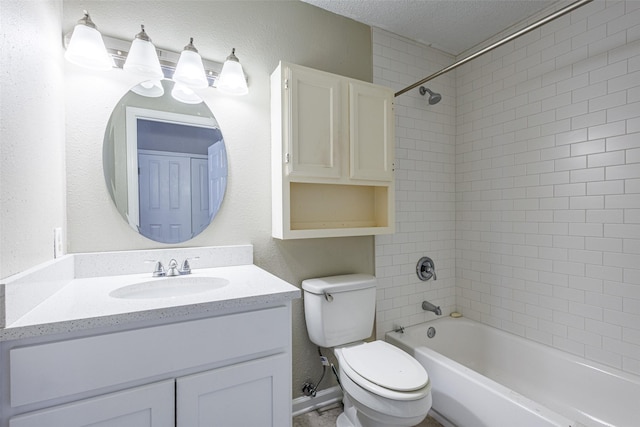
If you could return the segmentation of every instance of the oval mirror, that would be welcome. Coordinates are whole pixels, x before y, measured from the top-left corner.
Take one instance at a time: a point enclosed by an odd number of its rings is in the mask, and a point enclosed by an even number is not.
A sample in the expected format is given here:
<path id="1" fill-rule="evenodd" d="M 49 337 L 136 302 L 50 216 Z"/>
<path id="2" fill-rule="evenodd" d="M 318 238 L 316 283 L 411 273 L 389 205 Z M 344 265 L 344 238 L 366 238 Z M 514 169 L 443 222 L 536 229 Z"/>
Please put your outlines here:
<path id="1" fill-rule="evenodd" d="M 220 207 L 225 193 L 227 176 L 227 158 L 223 137 L 214 115 L 197 94 L 168 80 L 141 83 L 126 93 L 115 107 L 106 128 L 103 147 L 103 165 L 105 181 L 112 200 L 124 220 L 135 230 L 147 238 L 164 243 L 178 243 L 186 241 L 199 234 L 210 224 Z"/>

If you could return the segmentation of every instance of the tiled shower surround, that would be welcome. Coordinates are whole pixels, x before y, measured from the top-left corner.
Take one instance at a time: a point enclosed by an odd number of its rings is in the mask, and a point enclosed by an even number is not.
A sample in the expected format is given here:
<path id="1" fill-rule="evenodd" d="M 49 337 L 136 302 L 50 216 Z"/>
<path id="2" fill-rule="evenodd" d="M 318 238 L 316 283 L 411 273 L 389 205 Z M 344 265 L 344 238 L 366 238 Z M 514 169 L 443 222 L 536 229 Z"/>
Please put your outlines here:
<path id="1" fill-rule="evenodd" d="M 434 317 L 419 308 L 423 298 L 442 306 L 445 315 L 455 308 L 467 317 L 631 373 L 640 374 L 640 2 L 595 1 L 425 85 L 444 95 L 441 104 L 430 106 L 413 93 L 396 98 L 397 134 L 397 234 L 376 238 L 376 273 L 380 279 L 378 310 L 378 333 Z M 400 89 L 454 61 L 441 52 L 376 29 L 374 33 L 375 81 Z M 423 254 L 434 258 L 439 276 L 437 281 L 421 282 L 415 277 L 415 263 Z"/>

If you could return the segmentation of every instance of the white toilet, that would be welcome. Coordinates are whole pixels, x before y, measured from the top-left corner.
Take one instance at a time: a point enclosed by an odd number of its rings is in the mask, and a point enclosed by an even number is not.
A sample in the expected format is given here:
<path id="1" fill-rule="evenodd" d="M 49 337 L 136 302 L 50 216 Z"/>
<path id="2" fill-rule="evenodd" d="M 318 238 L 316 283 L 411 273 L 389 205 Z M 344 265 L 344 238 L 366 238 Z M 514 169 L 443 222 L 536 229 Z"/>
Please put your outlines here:
<path id="1" fill-rule="evenodd" d="M 339 378 L 344 394 L 344 412 L 337 419 L 337 427 L 352 427 L 415 426 L 425 418 L 432 404 L 431 387 L 427 372 L 413 357 L 396 347 L 383 341 L 364 342 L 371 334 L 374 322 L 376 295 L 376 281 L 374 276 L 361 274 L 345 275 L 303 280 L 305 316 L 310 340 L 320 347 L 332 348 L 339 365 Z"/>

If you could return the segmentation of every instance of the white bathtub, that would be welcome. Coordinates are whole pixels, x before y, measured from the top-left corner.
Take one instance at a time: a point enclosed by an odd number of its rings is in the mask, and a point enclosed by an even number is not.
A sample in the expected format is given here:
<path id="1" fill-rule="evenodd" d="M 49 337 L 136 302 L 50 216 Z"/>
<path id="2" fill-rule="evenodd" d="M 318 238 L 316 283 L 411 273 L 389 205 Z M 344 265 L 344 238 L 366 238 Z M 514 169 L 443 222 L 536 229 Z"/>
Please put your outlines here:
<path id="1" fill-rule="evenodd" d="M 587 427 L 640 427 L 640 377 L 615 370 L 468 319 L 447 317 L 406 328 L 403 333 L 393 332 L 387 333 L 386 340 L 410 353 L 426 368 L 432 383 L 433 409 L 436 417 L 446 424 L 462 427 L 535 427 L 558 426 Z M 435 327 L 436 335 L 432 338 L 427 338 L 428 327 Z"/>

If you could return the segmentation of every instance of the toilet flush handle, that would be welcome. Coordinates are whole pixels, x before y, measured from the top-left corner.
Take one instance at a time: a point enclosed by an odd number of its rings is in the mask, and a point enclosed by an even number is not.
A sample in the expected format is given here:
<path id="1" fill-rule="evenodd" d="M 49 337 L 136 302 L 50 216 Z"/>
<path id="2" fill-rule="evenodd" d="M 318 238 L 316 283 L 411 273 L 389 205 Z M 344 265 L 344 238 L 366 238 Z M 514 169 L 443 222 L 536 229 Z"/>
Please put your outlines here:
<path id="1" fill-rule="evenodd" d="M 324 298 L 325 296 L 326 301 L 331 302 L 333 301 L 334 297 L 329 293 L 325 291 L 324 294 Z"/>

